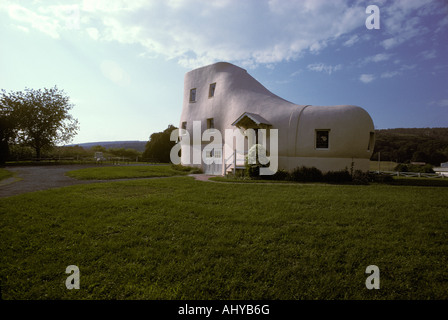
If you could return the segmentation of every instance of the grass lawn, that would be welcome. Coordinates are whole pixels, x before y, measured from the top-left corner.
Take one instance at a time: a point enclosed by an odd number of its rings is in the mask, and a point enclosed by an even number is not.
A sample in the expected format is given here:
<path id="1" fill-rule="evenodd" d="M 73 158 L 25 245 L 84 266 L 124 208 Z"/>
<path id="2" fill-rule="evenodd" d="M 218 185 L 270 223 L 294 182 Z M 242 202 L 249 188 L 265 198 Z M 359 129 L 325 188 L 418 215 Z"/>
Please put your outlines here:
<path id="1" fill-rule="evenodd" d="M 13 176 L 13 173 L 5 169 L 1 168 L 0 169 L 0 181 L 11 177 Z"/>
<path id="2" fill-rule="evenodd" d="M 215 183 L 196 181 L 190 177 L 172 177 L 164 179 L 123 181 L 73 186 L 0 199 L 0 272 L 2 299 L 448 299 L 448 208 L 446 188 L 378 185 L 361 186 L 258 184 Z M 368 290 L 365 285 L 366 277 L 365 270 L 371 264 L 380 268 L 380 290 Z M 65 283 L 68 276 L 65 271 L 70 264 L 80 268 L 80 290 L 66 290 Z"/>
<path id="3" fill-rule="evenodd" d="M 180 175 L 185 175 L 189 173 L 188 171 L 184 171 L 178 170 L 171 166 L 167 165 L 153 165 L 149 166 L 118 166 L 98 167 L 74 170 L 66 173 L 66 175 L 79 180 L 106 180 L 128 178 L 136 178 L 159 177 L 164 177 Z"/>

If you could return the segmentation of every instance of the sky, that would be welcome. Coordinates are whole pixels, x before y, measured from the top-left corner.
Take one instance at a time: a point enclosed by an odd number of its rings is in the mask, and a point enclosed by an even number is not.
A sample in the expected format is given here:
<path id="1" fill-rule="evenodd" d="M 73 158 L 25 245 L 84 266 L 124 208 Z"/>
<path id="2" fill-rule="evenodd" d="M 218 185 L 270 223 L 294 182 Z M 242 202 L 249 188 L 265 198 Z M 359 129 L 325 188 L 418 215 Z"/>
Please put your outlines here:
<path id="1" fill-rule="evenodd" d="M 190 70 L 220 61 L 230 62 L 245 69 L 274 94 L 298 105 L 357 105 L 369 112 L 377 129 L 400 128 L 448 127 L 448 0 L 349 1 L 341 0 L 125 0 L 44 1 L 32 0 L 16 1 L 0 0 L 0 89 L 11 91 L 57 87 L 67 94 L 74 106 L 70 113 L 79 120 L 80 130 L 71 143 L 134 140 L 147 141 L 152 133 L 163 131 L 170 123 L 178 127 L 182 107 L 184 74 Z M 377 5 L 377 11 L 365 10 L 371 5 Z"/>

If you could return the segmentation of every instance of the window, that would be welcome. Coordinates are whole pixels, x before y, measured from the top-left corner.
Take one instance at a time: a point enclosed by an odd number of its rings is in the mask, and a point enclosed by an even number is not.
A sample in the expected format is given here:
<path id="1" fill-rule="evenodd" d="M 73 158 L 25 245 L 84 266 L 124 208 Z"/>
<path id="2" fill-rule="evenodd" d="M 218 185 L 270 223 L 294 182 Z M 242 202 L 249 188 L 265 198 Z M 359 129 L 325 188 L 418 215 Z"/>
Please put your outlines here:
<path id="1" fill-rule="evenodd" d="M 331 130 L 316 130 L 316 149 L 328 149 L 329 147 L 329 131 Z"/>
<path id="2" fill-rule="evenodd" d="M 370 134 L 368 148 L 367 150 L 370 151 L 373 149 L 374 143 L 374 132 L 370 132 Z"/>
<path id="3" fill-rule="evenodd" d="M 213 118 L 209 118 L 208 120 L 207 118 L 207 129 L 214 129 L 214 120 Z"/>
<path id="4" fill-rule="evenodd" d="M 187 123 L 188 122 L 182 122 L 182 124 L 181 129 L 185 129 L 186 131 Z"/>
<path id="5" fill-rule="evenodd" d="M 216 83 L 212 83 L 211 85 L 210 83 L 209 90 L 209 98 L 212 98 L 214 96 L 216 85 Z"/>
<path id="6" fill-rule="evenodd" d="M 189 101 L 191 102 L 195 102 L 196 100 L 196 88 L 194 88 L 190 90 L 190 96 Z"/>

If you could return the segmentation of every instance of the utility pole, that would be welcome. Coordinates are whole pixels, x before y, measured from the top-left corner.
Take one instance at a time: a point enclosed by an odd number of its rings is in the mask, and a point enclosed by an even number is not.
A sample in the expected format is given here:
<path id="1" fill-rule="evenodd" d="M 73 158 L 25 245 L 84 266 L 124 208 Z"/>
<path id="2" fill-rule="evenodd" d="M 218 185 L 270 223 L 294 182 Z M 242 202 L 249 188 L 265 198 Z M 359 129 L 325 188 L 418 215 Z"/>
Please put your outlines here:
<path id="1" fill-rule="evenodd" d="M 380 172 L 380 152 L 378 152 L 378 175 Z"/>

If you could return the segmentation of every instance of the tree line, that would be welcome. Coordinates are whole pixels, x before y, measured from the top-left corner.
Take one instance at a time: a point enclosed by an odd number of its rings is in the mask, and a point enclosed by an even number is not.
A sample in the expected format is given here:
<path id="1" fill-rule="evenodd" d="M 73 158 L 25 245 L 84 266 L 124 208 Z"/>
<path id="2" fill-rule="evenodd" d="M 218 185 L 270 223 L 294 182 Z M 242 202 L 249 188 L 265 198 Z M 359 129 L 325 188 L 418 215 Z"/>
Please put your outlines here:
<path id="1" fill-rule="evenodd" d="M 440 166 L 440 163 L 448 161 L 448 128 L 399 128 L 395 129 L 388 129 L 376 130 L 375 148 L 371 160 L 378 160 L 379 153 L 381 161 L 392 161 L 400 163 L 422 162 L 436 166 Z"/>

